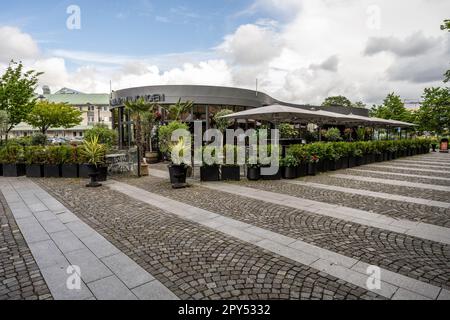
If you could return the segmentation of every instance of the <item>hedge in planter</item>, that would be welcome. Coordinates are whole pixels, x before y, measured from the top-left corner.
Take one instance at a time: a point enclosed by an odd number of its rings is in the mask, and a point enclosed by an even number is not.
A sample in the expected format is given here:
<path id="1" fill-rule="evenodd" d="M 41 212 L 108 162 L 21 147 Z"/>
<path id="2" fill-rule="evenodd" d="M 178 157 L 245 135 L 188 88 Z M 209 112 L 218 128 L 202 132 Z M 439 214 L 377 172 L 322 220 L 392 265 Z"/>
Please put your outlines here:
<path id="1" fill-rule="evenodd" d="M 220 170 L 219 161 L 217 151 L 214 147 L 207 146 L 202 149 L 203 151 L 203 162 L 200 171 L 201 181 L 209 182 L 214 181 L 220 181 Z"/>
<path id="2" fill-rule="evenodd" d="M 23 155 L 23 148 L 15 143 L 8 143 L 5 147 L 0 150 L 0 161 L 3 166 L 3 176 L 8 177 L 18 177 L 26 175 L 26 166 L 24 162 Z"/>
<path id="3" fill-rule="evenodd" d="M 224 148 L 225 164 L 221 166 L 221 179 L 224 181 L 240 181 L 240 167 L 237 163 L 238 158 L 240 149 L 235 146 L 226 145 Z M 243 155 L 245 156 L 245 152 Z"/>
<path id="4" fill-rule="evenodd" d="M 288 155 L 281 161 L 282 175 L 284 179 L 294 179 L 298 177 L 298 169 L 299 163 L 297 159 L 292 155 Z"/>
<path id="5" fill-rule="evenodd" d="M 57 146 L 51 146 L 46 148 L 45 154 L 44 171 L 44 177 L 49 178 L 57 178 L 61 176 L 61 165 L 63 161 L 63 155 L 61 149 L 61 147 Z"/>
<path id="6" fill-rule="evenodd" d="M 26 176 L 29 177 L 40 178 L 44 176 L 44 172 L 43 167 L 45 160 L 45 150 L 43 147 L 35 146 L 25 148 L 24 153 L 25 160 L 26 164 Z"/>
<path id="7" fill-rule="evenodd" d="M 61 149 L 62 156 L 61 175 L 64 178 L 79 178 L 79 164 L 80 158 L 79 151 L 77 147 L 66 146 L 62 146 Z"/>

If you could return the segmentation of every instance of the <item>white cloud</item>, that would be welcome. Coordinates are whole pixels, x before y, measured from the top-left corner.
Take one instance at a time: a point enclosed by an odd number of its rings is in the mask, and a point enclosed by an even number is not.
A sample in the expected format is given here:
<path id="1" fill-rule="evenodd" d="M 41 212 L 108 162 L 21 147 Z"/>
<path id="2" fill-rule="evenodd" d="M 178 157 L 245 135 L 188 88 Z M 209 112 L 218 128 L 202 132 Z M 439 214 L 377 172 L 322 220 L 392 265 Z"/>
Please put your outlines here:
<path id="1" fill-rule="evenodd" d="M 38 45 L 31 36 L 25 33 L 21 32 L 21 30 L 17 28 L 8 26 L 0 26 L 0 63 L 7 63 L 11 59 L 19 60 L 24 59 L 36 57 L 39 53 Z"/>

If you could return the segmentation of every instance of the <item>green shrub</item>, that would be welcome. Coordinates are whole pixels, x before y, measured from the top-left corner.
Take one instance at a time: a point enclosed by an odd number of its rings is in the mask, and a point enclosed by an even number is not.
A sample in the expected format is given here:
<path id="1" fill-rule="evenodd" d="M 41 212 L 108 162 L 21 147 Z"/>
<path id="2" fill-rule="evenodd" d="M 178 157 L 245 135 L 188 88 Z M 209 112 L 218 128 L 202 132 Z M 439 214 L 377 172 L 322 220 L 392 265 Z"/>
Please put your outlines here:
<path id="1" fill-rule="evenodd" d="M 280 137 L 282 139 L 290 139 L 297 138 L 298 136 L 298 132 L 293 125 L 285 123 L 283 123 L 279 125 Z"/>
<path id="2" fill-rule="evenodd" d="M 0 150 L 0 163 L 5 164 L 16 164 L 23 163 L 24 159 L 23 156 L 23 147 L 20 145 L 14 142 L 10 142 Z"/>
<path id="3" fill-rule="evenodd" d="M 341 133 L 339 129 L 337 128 L 331 128 L 327 130 L 324 136 L 327 140 L 328 141 L 333 142 L 337 142 L 342 140 Z"/>
<path id="4" fill-rule="evenodd" d="M 173 121 L 168 124 L 169 125 L 159 127 L 158 134 L 159 132 L 159 145 L 160 151 L 168 156 L 170 151 L 171 146 L 175 143 L 171 141 L 172 136 L 173 132 L 180 129 L 189 130 L 189 126 L 185 124 L 177 121 Z"/>
<path id="5" fill-rule="evenodd" d="M 92 140 L 93 137 L 97 136 L 99 140 L 99 143 L 104 145 L 110 148 L 115 145 L 117 144 L 117 139 L 118 139 L 116 131 L 108 128 L 106 125 L 100 124 L 96 124 L 93 128 L 85 132 L 85 140 Z"/>
<path id="6" fill-rule="evenodd" d="M 45 150 L 43 146 L 29 146 L 24 149 L 24 160 L 26 164 L 31 165 L 41 165 L 45 163 L 46 158 L 46 154 Z"/>
<path id="7" fill-rule="evenodd" d="M 280 165 L 284 167 L 288 167 L 293 168 L 298 166 L 299 165 L 299 161 L 293 155 L 289 154 L 286 157 L 281 160 Z"/>
<path id="8" fill-rule="evenodd" d="M 43 146 L 47 145 L 47 137 L 45 134 L 39 133 L 35 133 L 31 138 L 31 145 L 34 146 Z"/>

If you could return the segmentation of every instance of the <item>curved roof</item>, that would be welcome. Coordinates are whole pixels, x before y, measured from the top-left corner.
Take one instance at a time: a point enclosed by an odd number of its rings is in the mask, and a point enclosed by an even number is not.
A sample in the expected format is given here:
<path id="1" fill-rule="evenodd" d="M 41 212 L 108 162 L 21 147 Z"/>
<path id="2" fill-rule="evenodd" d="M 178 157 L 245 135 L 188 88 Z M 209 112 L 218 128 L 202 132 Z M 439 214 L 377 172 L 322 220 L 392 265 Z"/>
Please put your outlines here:
<path id="1" fill-rule="evenodd" d="M 308 110 L 314 109 L 334 112 L 342 114 L 347 114 L 352 113 L 361 116 L 368 116 L 368 109 L 358 108 L 334 107 L 326 107 L 306 105 L 301 105 L 283 102 L 273 98 L 265 93 L 246 89 L 227 87 L 192 85 L 163 85 L 161 86 L 151 86 L 131 88 L 114 91 L 112 94 L 112 106 L 122 106 L 127 99 L 134 99 L 143 97 L 150 101 L 156 101 L 165 104 L 174 104 L 181 98 L 182 101 L 193 101 L 199 105 L 218 105 L 241 106 L 249 108 L 257 108 L 276 104 Z"/>

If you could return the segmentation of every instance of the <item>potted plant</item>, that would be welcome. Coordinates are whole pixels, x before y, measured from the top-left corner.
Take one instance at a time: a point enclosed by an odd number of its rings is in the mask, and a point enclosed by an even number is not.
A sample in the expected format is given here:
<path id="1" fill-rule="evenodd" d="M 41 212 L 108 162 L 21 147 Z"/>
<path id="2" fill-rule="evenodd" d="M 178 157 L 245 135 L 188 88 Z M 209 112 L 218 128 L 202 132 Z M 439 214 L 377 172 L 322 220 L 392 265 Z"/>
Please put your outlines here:
<path id="1" fill-rule="evenodd" d="M 261 166 L 259 162 L 257 157 L 252 157 L 247 160 L 247 179 L 251 181 L 257 181 L 261 179 Z"/>
<path id="2" fill-rule="evenodd" d="M 308 154 L 306 150 L 305 145 L 294 145 L 289 148 L 288 153 L 290 155 L 294 156 L 298 163 L 296 177 L 303 177 L 308 175 Z"/>
<path id="3" fill-rule="evenodd" d="M 282 175 L 284 179 L 295 179 L 297 176 L 298 169 L 299 163 L 297 159 L 292 155 L 287 155 L 286 157 L 282 159 L 281 163 L 282 171 Z"/>
<path id="4" fill-rule="evenodd" d="M 221 177 L 223 181 L 239 181 L 240 179 L 240 167 L 237 163 L 239 153 L 239 149 L 235 146 L 231 145 L 226 145 L 224 148 L 225 159 L 225 163 L 221 167 Z M 228 157 L 228 153 L 233 154 L 232 158 L 232 162 Z"/>
<path id="5" fill-rule="evenodd" d="M 267 145 L 267 146 L 259 148 L 259 160 L 261 164 L 261 178 L 264 180 L 282 180 L 282 168 L 280 167 L 281 159 L 281 154 L 278 146 L 271 145 Z M 272 163 L 275 156 L 278 156 L 278 168 L 274 174 L 264 174 L 264 168 L 271 168 L 273 164 Z M 263 153 L 265 150 L 265 154 Z"/>
<path id="6" fill-rule="evenodd" d="M 61 149 L 62 155 L 61 176 L 64 178 L 77 178 L 79 175 L 79 152 L 77 147 L 71 146 L 62 146 Z"/>
<path id="7" fill-rule="evenodd" d="M 45 160 L 45 151 L 43 147 L 37 146 L 29 146 L 24 149 L 24 156 L 26 164 L 26 177 L 40 178 L 44 176 L 44 172 L 43 167 Z"/>
<path id="8" fill-rule="evenodd" d="M 317 175 L 317 164 L 319 163 L 320 159 L 319 157 L 315 155 L 311 155 L 309 159 L 308 170 L 308 175 L 313 176 Z"/>
<path id="9" fill-rule="evenodd" d="M 62 158 L 61 147 L 57 146 L 50 146 L 45 149 L 44 173 L 44 177 L 49 178 L 57 178 L 61 176 L 61 172 L 60 174 L 61 168 Z"/>
<path id="10" fill-rule="evenodd" d="M 89 140 L 85 140 L 81 149 L 81 153 L 88 166 L 89 170 L 90 183 L 85 186 L 93 188 L 103 186 L 98 182 L 98 178 L 100 174 L 99 169 L 105 162 L 106 149 L 104 145 L 100 144 L 98 136 L 94 136 Z"/>
<path id="11" fill-rule="evenodd" d="M 187 173 L 189 166 L 185 162 L 185 156 L 188 151 L 188 149 L 185 143 L 183 138 L 181 138 L 177 144 L 171 146 L 170 148 L 172 156 L 171 157 L 171 163 L 168 167 L 169 171 L 170 179 L 172 186 L 175 189 L 185 188 L 187 186 L 186 181 L 187 177 Z"/>
<path id="12" fill-rule="evenodd" d="M 203 147 L 203 160 L 202 165 L 200 168 L 200 175 L 201 181 L 208 182 L 215 181 L 219 181 L 220 179 L 220 168 L 218 164 L 219 160 L 217 157 L 216 150 L 215 148 L 206 146 L 208 147 Z M 205 156 L 205 155 L 209 155 L 211 158 L 211 163 L 210 161 L 206 161 Z"/>
<path id="13" fill-rule="evenodd" d="M 9 143 L 4 147 L 0 150 L 0 161 L 3 165 L 3 176 L 8 177 L 15 177 L 24 176 L 26 173 L 26 167 L 23 161 L 23 148 L 18 145 L 13 143 Z"/>

